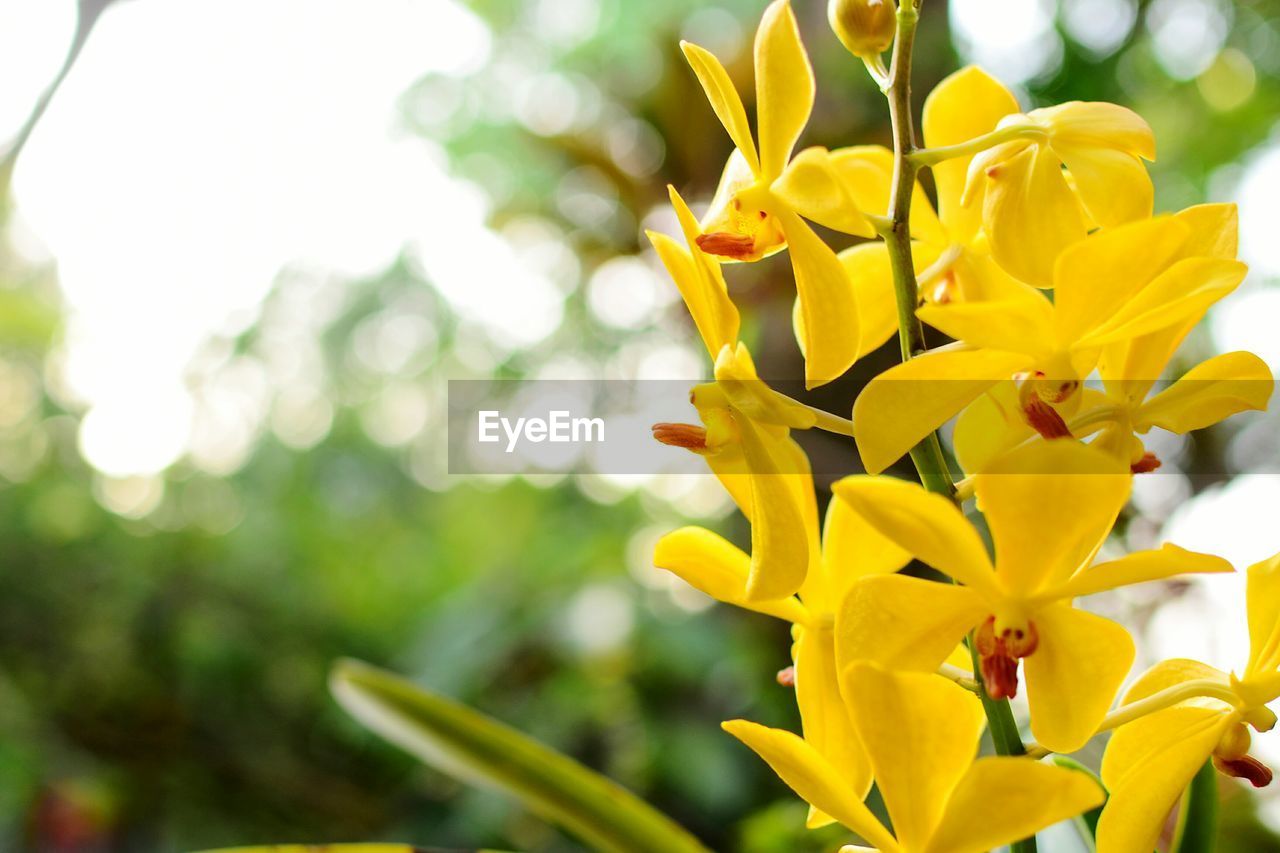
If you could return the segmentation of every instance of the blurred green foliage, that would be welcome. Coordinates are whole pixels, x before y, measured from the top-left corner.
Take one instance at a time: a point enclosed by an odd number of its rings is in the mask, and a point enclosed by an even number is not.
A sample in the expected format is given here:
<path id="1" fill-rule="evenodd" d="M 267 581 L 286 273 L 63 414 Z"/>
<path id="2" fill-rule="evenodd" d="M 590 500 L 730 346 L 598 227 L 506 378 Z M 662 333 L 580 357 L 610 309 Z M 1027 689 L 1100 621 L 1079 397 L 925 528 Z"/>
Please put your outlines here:
<path id="1" fill-rule="evenodd" d="M 140 520 L 104 509 L 98 477 L 79 460 L 74 419 L 43 389 L 27 417 L 0 429 L 0 845 L 15 850 L 171 850 L 264 842 L 378 840 L 551 851 L 575 849 L 570 841 L 498 796 L 459 787 L 361 729 L 330 701 L 324 685 L 331 661 L 348 655 L 379 663 L 505 721 L 619 780 L 682 823 L 714 849 L 758 853 L 834 849 L 842 833 L 803 831 L 804 809 L 758 761 L 719 732 L 718 722 L 737 715 L 795 728 L 795 708 L 771 675 L 788 662 L 786 626 L 724 607 L 692 613 L 664 590 L 637 582 L 646 527 L 680 522 L 670 505 L 643 493 L 603 502 L 575 482 L 444 480 L 425 488 L 408 453 L 375 443 L 361 427 L 361 388 L 371 381 L 346 355 L 359 321 L 402 298 L 427 298 L 441 351 L 408 378 L 424 384 L 465 372 L 465 330 L 408 266 L 350 286 L 344 309 L 322 332 L 335 425 L 319 444 L 300 452 L 266 436 L 241 470 L 221 480 L 182 464 L 169 474 L 161 505 Z M 496 371 L 518 377 L 560 353 L 603 359 L 636 340 L 665 340 L 684 325 L 676 307 L 670 327 L 620 331 L 592 317 L 583 286 L 601 262 L 643 250 L 641 228 L 665 202 L 665 181 L 694 199 L 710 196 L 728 142 L 679 57 L 678 38 L 718 38 L 739 48 L 726 64 L 745 91 L 750 79 L 749 40 L 762 2 L 735 0 L 713 7 L 667 0 L 565 4 L 597 15 L 585 37 L 556 41 L 533 24 L 553 4 L 476 0 L 470 5 L 493 29 L 493 59 L 471 77 L 426 77 L 402 99 L 406 125 L 446 147 L 453 170 L 482 186 L 493 200 L 495 228 L 527 216 L 552 226 L 581 264 L 563 326 L 544 343 L 506 357 Z M 1115 51 L 1101 58 L 1065 38 L 1061 66 L 1026 86 L 1033 102 L 1107 98 L 1131 105 L 1152 120 L 1162 147 L 1155 174 L 1161 209 L 1205 199 L 1214 173 L 1269 137 L 1280 100 L 1280 70 L 1257 53 L 1259 27 L 1276 34 L 1275 8 L 1259 0 L 1237 3 L 1228 43 L 1256 60 L 1253 97 L 1224 113 L 1205 100 L 1196 81 L 1174 81 L 1156 61 L 1141 22 Z M 795 0 L 820 83 L 818 106 L 802 145 L 889 141 L 880 95 L 826 30 L 824 3 Z M 59 320 L 53 268 L 31 268 L 10 254 L 0 264 L 0 334 L 6 367 L 36 383 Z M 785 259 L 735 271 L 734 285 L 771 375 L 798 374 L 789 321 L 792 289 Z M 492 105 L 512 75 L 553 74 L 577 106 L 572 121 L 552 129 Z M 917 99 L 959 63 L 941 4 L 930 1 L 917 50 Z M 1231 851 L 1270 850 L 1278 843 L 1252 820 L 1252 799 L 1233 792 L 1224 806 Z M 631 626 L 601 646 L 580 623 L 603 600 Z M 814 398 L 838 408 L 890 358 L 886 352 Z M 262 329 L 249 329 L 238 346 L 251 351 Z"/>

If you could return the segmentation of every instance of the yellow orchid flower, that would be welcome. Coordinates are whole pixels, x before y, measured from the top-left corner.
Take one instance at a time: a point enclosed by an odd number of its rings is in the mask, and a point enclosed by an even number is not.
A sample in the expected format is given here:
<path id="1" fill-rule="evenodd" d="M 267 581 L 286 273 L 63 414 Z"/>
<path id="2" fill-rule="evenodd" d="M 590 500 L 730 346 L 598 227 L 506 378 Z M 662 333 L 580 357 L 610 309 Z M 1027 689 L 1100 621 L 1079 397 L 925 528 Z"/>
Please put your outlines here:
<path id="1" fill-rule="evenodd" d="M 981 230 L 980 211 L 960 204 L 969 157 L 956 157 L 933 165 L 938 201 L 937 212 L 919 185 L 913 194 L 911 217 L 913 256 L 922 299 L 941 303 L 966 300 L 993 300 L 1020 285 L 993 261 Z M 947 77 L 928 95 L 923 108 L 923 132 L 926 146 L 949 146 L 991 132 L 1002 117 L 1017 111 L 1017 102 L 1008 90 L 982 70 L 972 65 Z M 838 254 L 855 288 L 860 320 L 859 358 L 883 344 L 897 331 L 897 313 L 888 248 L 882 240 L 856 245 Z M 834 149 L 829 156 L 830 166 L 856 209 L 885 211 L 889 206 L 893 169 L 893 152 L 882 146 L 870 145 Z M 796 334 L 803 340 L 798 304 Z"/>
<path id="2" fill-rule="evenodd" d="M 726 260 L 752 262 L 788 247 L 798 291 L 805 347 L 807 386 L 812 387 L 834 380 L 848 369 L 859 353 L 859 312 L 849 279 L 836 255 L 801 217 L 844 232 L 865 237 L 875 236 L 871 223 L 854 207 L 831 167 L 828 151 L 813 147 L 792 158 L 792 150 L 812 111 L 816 89 L 813 74 L 788 0 L 775 0 L 766 10 L 757 31 L 754 50 L 759 151 L 753 139 L 742 102 L 724 67 L 709 51 L 688 42 L 680 43 L 716 114 L 736 147 L 728 161 L 696 242 L 702 251 Z"/>
<path id="3" fill-rule="evenodd" d="M 882 853 L 980 853 L 1030 836 L 1039 830 L 1100 805 L 1104 793 L 1088 775 L 1023 758 L 997 757 L 975 759 L 984 722 L 980 704 L 974 695 L 937 675 L 889 672 L 866 663 L 854 665 L 846 674 L 849 711 L 860 735 L 894 828 L 892 833 L 868 810 L 857 790 L 820 751 L 793 734 L 742 720 L 727 721 L 723 727 L 762 757 L 788 786 L 817 810 L 833 817 Z M 845 846 L 841 852 L 865 851 L 869 848 Z"/>
<path id="4" fill-rule="evenodd" d="M 1280 558 L 1280 553 L 1247 569 L 1247 620 L 1251 643 L 1250 654 L 1242 675 L 1228 674 L 1206 664 L 1184 659 L 1165 661 L 1148 670 L 1127 692 L 1120 712 L 1168 689 L 1182 688 L 1194 696 L 1123 725 L 1110 738 L 1100 770 L 1111 795 L 1097 827 L 1098 853 L 1127 853 L 1152 849 L 1166 818 L 1194 775 L 1211 757 L 1218 770 L 1261 787 L 1272 781 L 1272 771 L 1247 754 L 1251 743 L 1250 728 L 1263 733 L 1275 727 L 1278 717 L 1266 706 L 1280 698 Z"/>
<path id="5" fill-rule="evenodd" d="M 864 659 L 890 666 L 933 672 L 966 633 L 973 632 L 987 690 L 993 698 L 1010 698 L 1017 692 L 1019 660 L 1024 661 L 1032 729 L 1038 740 L 1052 751 L 1069 752 L 1081 747 L 1095 732 L 1134 660 L 1134 645 L 1125 628 L 1107 619 L 1072 607 L 1072 598 L 1185 573 L 1231 572 L 1227 561 L 1170 545 L 1089 566 L 1128 498 L 1131 480 L 1126 468 L 1105 453 L 1074 442 L 1053 441 L 1026 446 L 1005 455 L 986 473 L 974 477 L 979 508 L 985 513 L 995 548 L 994 566 L 979 534 L 952 502 L 915 484 L 886 477 L 854 476 L 834 484 L 836 498 L 849 503 L 876 529 L 926 563 L 954 578 L 961 586 L 897 575 L 859 579 L 850 589 L 836 622 L 837 659 L 842 667 Z"/>
<path id="6" fill-rule="evenodd" d="M 758 376 L 748 349 L 738 340 L 739 314 L 728 295 L 719 265 L 695 247 L 699 231 L 695 217 L 673 187 L 670 196 L 685 239 L 683 244 L 664 234 L 649 231 L 648 236 L 677 286 L 715 366 L 715 382 L 695 386 L 690 396 L 703 425 L 659 423 L 653 429 L 656 440 L 702 454 L 752 525 L 752 558 L 745 596 L 752 600 L 776 599 L 796 593 L 805 577 L 810 559 L 808 508 L 814 499 L 808 458 L 789 435 L 790 428 L 810 428 L 825 415 L 769 388 Z"/>
<path id="7" fill-rule="evenodd" d="M 1018 410 L 1028 425 L 1047 438 L 1070 435 L 1065 419 L 1079 408 L 1081 382 L 1096 366 L 1105 351 L 1171 329 L 1184 329 L 1242 281 L 1248 267 L 1214 249 L 1206 235 L 1195 230 L 1204 217 L 1192 210 L 1100 231 L 1064 250 L 1055 267 L 1054 301 L 1023 284 L 994 300 L 923 306 L 918 312 L 921 319 L 959 341 L 896 366 L 876 377 L 861 393 L 854 407 L 855 434 L 866 471 L 878 473 L 992 386 L 1011 378 L 1020 381 Z"/>
<path id="8" fill-rule="evenodd" d="M 937 302 L 951 301 L 957 297 L 970 300 L 996 298 L 999 292 L 991 293 L 988 280 L 993 278 L 996 285 L 1004 285 L 1006 276 L 990 259 L 990 250 L 981 231 L 980 210 L 961 203 L 971 157 L 961 156 L 936 163 L 931 168 L 937 190 L 938 213 L 943 251 L 949 250 L 957 256 L 943 279 L 923 294 Z M 941 148 L 962 143 L 993 131 L 1004 118 L 1018 111 L 1017 101 L 1007 88 L 980 68 L 970 65 L 948 76 L 938 84 L 925 100 L 922 115 L 922 131 L 925 148 Z M 928 231 L 916 231 L 919 239 L 929 240 Z"/>
<path id="9" fill-rule="evenodd" d="M 1068 246 L 1084 238 L 1093 225 L 1109 228 L 1151 216 L 1153 188 L 1142 159 L 1155 160 L 1155 142 L 1150 127 L 1134 112 L 1114 104 L 1078 101 L 1003 117 L 992 136 L 1007 139 L 975 156 L 970 164 L 962 202 L 975 206 L 982 197 L 982 222 L 996 261 L 1018 280 L 1041 287 L 1053 286 L 1055 258 Z"/>
<path id="10" fill-rule="evenodd" d="M 870 767 L 842 700 L 835 666 L 834 617 L 844 593 L 855 578 L 897 571 L 910 560 L 904 550 L 876 532 L 847 505 L 834 501 L 829 504 L 819 547 L 816 506 L 811 482 L 804 507 L 809 529 L 811 563 L 799 595 L 769 600 L 752 600 L 746 594 L 751 572 L 750 557 L 719 535 L 700 527 L 685 527 L 663 536 L 655 548 L 654 563 L 719 601 L 783 619 L 793 624 L 793 677 L 805 740 L 838 770 L 860 799 L 869 791 L 872 779 Z M 809 817 L 809 827 L 821 826 L 833 819 L 815 811 Z"/>
<path id="11" fill-rule="evenodd" d="M 1098 434 L 1092 443 L 1129 463 L 1134 474 L 1157 469 L 1161 460 L 1147 452 L 1139 437 L 1158 427 L 1180 434 L 1209 426 L 1243 410 L 1265 410 L 1274 384 L 1270 370 L 1260 358 L 1247 352 L 1232 352 L 1213 357 L 1193 367 L 1175 382 L 1151 397 L 1147 396 L 1184 338 L 1201 318 L 1199 313 L 1172 327 L 1104 347 L 1098 365 L 1103 390 L 1083 389 L 1078 411 L 1066 426 L 1076 439 Z M 1037 435 L 1020 410 L 1018 389 L 1014 382 L 1002 382 L 969 405 L 957 420 L 954 439 L 957 458 L 966 472 L 981 471 L 995 456 Z M 1192 238 L 1202 240 L 1201 256 L 1234 259 L 1236 252 L 1237 216 L 1234 204 L 1209 204 L 1186 209 L 1176 216 L 1192 227 Z"/>
<path id="12" fill-rule="evenodd" d="M 1273 377 L 1266 363 L 1252 353 L 1238 351 L 1215 356 L 1195 366 L 1168 387 L 1147 399 L 1138 396 L 1150 381 L 1115 380 L 1104 363 L 1099 369 L 1104 390 L 1084 389 L 1079 410 L 1066 426 L 1074 438 L 1084 439 L 1094 435 L 1090 445 L 1108 451 L 1129 465 L 1133 474 L 1157 470 L 1163 462 L 1147 449 L 1139 437 L 1158 427 L 1180 435 L 1209 426 L 1245 410 L 1265 410 L 1273 389 Z M 1002 453 L 1040 437 L 1019 412 L 1019 394 L 1015 383 L 1004 381 L 967 407 L 957 420 L 953 438 L 957 460 L 967 473 L 981 472 Z"/>

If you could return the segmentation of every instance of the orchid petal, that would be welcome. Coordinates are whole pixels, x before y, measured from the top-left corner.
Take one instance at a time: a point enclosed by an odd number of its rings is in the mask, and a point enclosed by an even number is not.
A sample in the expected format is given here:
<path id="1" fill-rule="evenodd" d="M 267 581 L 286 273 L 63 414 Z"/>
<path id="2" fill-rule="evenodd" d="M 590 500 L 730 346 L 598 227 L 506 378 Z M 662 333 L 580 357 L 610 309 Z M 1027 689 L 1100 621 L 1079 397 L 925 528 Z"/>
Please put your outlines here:
<path id="1" fill-rule="evenodd" d="M 877 531 L 922 561 L 982 593 L 994 593 L 993 570 L 981 537 L 956 505 L 945 497 L 929 492 L 920 485 L 895 478 L 857 475 L 844 478 L 832 485 L 834 499 L 846 502 Z"/>
<path id="2" fill-rule="evenodd" d="M 972 763 L 985 720 L 980 702 L 972 693 L 934 674 L 889 672 L 869 663 L 855 664 L 845 674 L 850 710 L 869 757 L 898 841 L 907 850 L 923 850 L 942 816 L 947 798 Z"/>
<path id="3" fill-rule="evenodd" d="M 1159 549 L 1134 552 L 1123 557 L 1095 565 L 1078 573 L 1062 586 L 1055 590 L 1055 594 L 1067 598 L 1084 596 L 1125 586 L 1172 578 L 1186 574 L 1232 573 L 1234 569 L 1230 563 L 1220 557 L 1186 550 L 1170 543 L 1165 543 Z"/>
<path id="4" fill-rule="evenodd" d="M 1003 588 L 1016 595 L 1029 596 L 1047 586 L 1062 582 L 1086 564 L 1104 540 L 1129 496 L 1131 478 L 1127 466 L 1098 450 L 1072 441 L 1055 440 L 1028 445 L 1005 454 L 974 478 L 978 508 L 984 513 L 994 542 L 996 570 Z"/>
<path id="5" fill-rule="evenodd" d="M 836 379 L 850 367 L 858 356 L 860 327 L 855 291 L 842 264 L 834 252 L 794 213 L 784 212 L 779 215 L 788 242 L 800 305 L 804 333 L 806 388 L 812 388 Z"/>
<path id="6" fill-rule="evenodd" d="M 1033 619 L 1039 638 L 1036 650 L 1024 659 L 1032 731 L 1039 743 L 1054 752 L 1069 753 L 1081 748 L 1091 738 L 1110 707 L 1135 658 L 1134 642 L 1126 630 L 1115 622 L 1064 604 L 1055 604 L 1035 610 Z"/>
<path id="7" fill-rule="evenodd" d="M 671 572 L 693 587 L 719 601 L 772 616 L 794 623 L 803 623 L 809 618 L 805 607 L 794 597 L 757 601 L 748 600 L 745 594 L 751 566 L 751 557 L 714 532 L 699 527 L 687 526 L 667 534 L 660 539 L 655 548 L 654 562 L 657 567 Z"/>
<path id="8" fill-rule="evenodd" d="M 970 588 L 894 574 L 862 578 L 852 585 L 836 618 L 836 660 L 842 670 L 854 663 L 864 660 L 899 669 L 934 672 L 953 652 L 958 642 L 990 612 L 990 605 Z"/>
<path id="9" fill-rule="evenodd" d="M 864 468 L 871 473 L 880 473 L 992 385 L 1031 365 L 1031 360 L 1024 354 L 972 349 L 929 352 L 891 368 L 873 379 L 860 393 L 853 410 L 854 431 Z"/>
<path id="10" fill-rule="evenodd" d="M 1174 707 L 1140 719 L 1122 727 L 1112 735 L 1102 762 L 1102 778 L 1111 793 L 1097 826 L 1098 853 L 1127 853 L 1154 849 L 1169 814 L 1194 776 L 1209 758 L 1231 720 L 1227 714 L 1203 707 Z"/>
<path id="11" fill-rule="evenodd" d="M 1178 256 L 1190 234 L 1190 228 L 1177 218 L 1165 216 L 1098 232 L 1063 252 L 1055 268 L 1055 306 L 1061 339 L 1066 342 L 1076 339 L 1104 323 L 1136 293 L 1167 269 Z"/>
<path id="12" fill-rule="evenodd" d="M 1056 155 L 1042 145 L 1031 145 L 1011 158 L 986 168 L 983 223 L 993 256 L 1000 265 L 1016 278 L 1039 287 L 1052 287 L 1054 262 L 1064 249 L 1084 238 L 1087 233 L 1079 202 L 1067 183 Z"/>
<path id="13" fill-rule="evenodd" d="M 1256 675 L 1273 675 L 1280 667 L 1280 553 L 1267 560 L 1255 564 L 1248 569 L 1247 589 L 1248 619 L 1251 647 L 1249 660 L 1245 670 L 1246 678 Z"/>
<path id="14" fill-rule="evenodd" d="M 726 70 L 715 56 L 698 45 L 682 41 L 680 46 L 688 62 L 694 71 L 715 113 L 754 174 L 760 173 L 760 166 L 743 103 Z"/>
<path id="15" fill-rule="evenodd" d="M 922 118 L 923 139 L 926 146 L 936 148 L 962 143 L 992 131 L 1004 116 L 1018 112 L 1017 101 L 1008 89 L 980 68 L 969 65 L 943 79 L 925 99 Z M 951 240 L 960 244 L 966 244 L 973 240 L 981 225 L 981 211 L 975 207 L 965 208 L 960 203 L 971 158 L 965 157 L 948 160 L 934 165 L 932 171 L 937 188 L 938 213 Z"/>
<path id="16" fill-rule="evenodd" d="M 1274 387 L 1274 381 L 1268 365 L 1253 353 L 1233 352 L 1214 357 L 1194 367 L 1179 380 L 1141 406 L 1136 419 L 1140 429 L 1156 426 L 1178 433 L 1184 433 L 1211 425 L 1239 412 L 1249 410 L 1265 410 Z"/>
<path id="17" fill-rule="evenodd" d="M 810 116 L 815 98 L 815 82 L 809 60 L 801 41 L 797 23 L 788 0 L 775 0 L 765 11 L 756 34 L 754 53 L 757 101 L 758 137 L 760 145 L 760 176 L 770 182 L 781 175 L 794 146 Z"/>
<path id="18" fill-rule="evenodd" d="M 941 821 L 924 853 L 983 853 L 1031 836 L 1040 830 L 1080 814 L 1101 804 L 1106 797 L 1102 788 L 1086 774 L 1017 757 L 990 757 L 977 760 L 951 794 Z M 991 809 L 991 803 L 1000 803 L 999 809 Z"/>
<path id="19" fill-rule="evenodd" d="M 745 744 L 766 761 L 778 776 L 804 800 L 860 835 L 885 853 L 897 853 L 901 848 L 840 775 L 814 747 L 790 732 L 769 728 L 744 720 L 732 720 L 722 724 L 722 728 Z"/>

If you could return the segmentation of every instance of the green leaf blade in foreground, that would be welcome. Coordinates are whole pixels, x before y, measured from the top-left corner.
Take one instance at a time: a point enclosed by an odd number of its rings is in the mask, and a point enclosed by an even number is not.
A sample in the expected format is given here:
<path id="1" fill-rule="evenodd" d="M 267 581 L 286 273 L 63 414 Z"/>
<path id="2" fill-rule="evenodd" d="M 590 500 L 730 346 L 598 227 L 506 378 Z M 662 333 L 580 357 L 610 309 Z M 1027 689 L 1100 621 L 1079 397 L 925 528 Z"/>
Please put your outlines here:
<path id="1" fill-rule="evenodd" d="M 336 844 L 282 844 L 227 848 L 204 851 L 202 853 L 464 853 L 455 848 L 451 849 L 425 847 L 400 843 L 340 843 Z M 500 851 L 489 851 L 477 850 L 473 853 L 500 853 Z"/>
<path id="2" fill-rule="evenodd" d="M 505 791 L 538 815 L 559 824 L 595 849 L 628 853 L 708 853 L 693 836 L 621 786 L 492 718 L 425 690 L 396 675 L 357 661 L 343 660 L 335 666 L 329 682 L 336 700 L 363 725 L 444 773 L 464 782 Z"/>
<path id="3" fill-rule="evenodd" d="M 1175 848 L 1176 853 L 1211 853 L 1215 850 L 1218 824 L 1218 791 L 1217 772 L 1211 760 L 1205 764 L 1193 779 L 1184 796 Z"/>

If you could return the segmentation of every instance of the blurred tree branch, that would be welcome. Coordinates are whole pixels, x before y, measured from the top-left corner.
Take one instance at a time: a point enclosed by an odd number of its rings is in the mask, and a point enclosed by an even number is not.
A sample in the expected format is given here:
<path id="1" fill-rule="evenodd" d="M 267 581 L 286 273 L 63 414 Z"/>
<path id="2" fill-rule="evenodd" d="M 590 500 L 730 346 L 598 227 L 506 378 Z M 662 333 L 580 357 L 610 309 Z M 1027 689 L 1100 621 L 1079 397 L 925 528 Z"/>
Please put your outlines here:
<path id="1" fill-rule="evenodd" d="M 47 109 L 56 93 L 72 69 L 97 22 L 104 11 L 119 0 L 79 0 L 76 25 L 73 37 L 61 67 L 53 79 L 40 95 L 28 117 L 11 141 L 0 151 L 0 198 L 7 198 L 12 174 L 19 154 Z"/>

